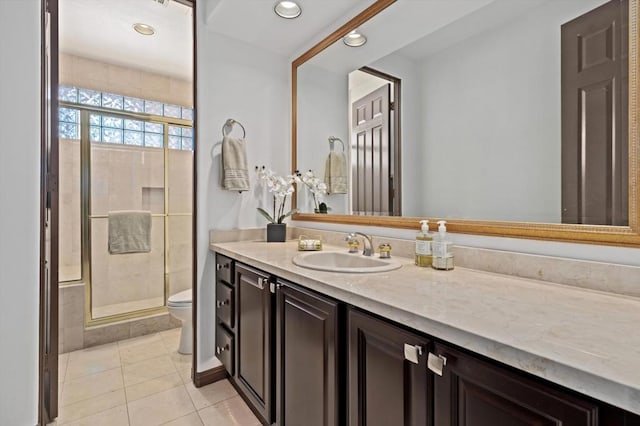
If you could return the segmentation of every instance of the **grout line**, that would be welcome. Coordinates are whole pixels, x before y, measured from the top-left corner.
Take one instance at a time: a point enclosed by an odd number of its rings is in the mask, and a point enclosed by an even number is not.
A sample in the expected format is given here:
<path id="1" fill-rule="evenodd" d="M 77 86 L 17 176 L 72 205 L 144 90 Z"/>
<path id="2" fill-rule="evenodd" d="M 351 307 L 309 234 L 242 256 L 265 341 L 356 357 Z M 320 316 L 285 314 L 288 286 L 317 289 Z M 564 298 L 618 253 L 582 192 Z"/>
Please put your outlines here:
<path id="1" fill-rule="evenodd" d="M 124 371 L 122 358 L 121 353 L 121 349 L 118 341 L 117 343 L 116 341 L 116 346 L 120 363 L 120 369 L 122 378 L 124 397 L 125 395 L 125 407 L 127 414 L 127 424 L 131 426 L 131 422 L 129 410 L 129 404 L 127 392 L 125 384 Z"/>

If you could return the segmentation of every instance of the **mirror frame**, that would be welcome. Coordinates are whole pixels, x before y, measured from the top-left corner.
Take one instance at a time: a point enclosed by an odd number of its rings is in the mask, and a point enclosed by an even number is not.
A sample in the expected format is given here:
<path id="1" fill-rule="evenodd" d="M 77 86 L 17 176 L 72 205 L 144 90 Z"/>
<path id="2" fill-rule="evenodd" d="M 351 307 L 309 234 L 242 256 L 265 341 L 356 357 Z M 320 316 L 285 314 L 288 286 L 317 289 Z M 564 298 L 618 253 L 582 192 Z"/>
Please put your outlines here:
<path id="1" fill-rule="evenodd" d="M 629 226 L 561 224 L 549 223 L 492 221 L 427 217 L 432 224 L 439 220 L 447 220 L 447 229 L 454 233 L 584 243 L 636 247 L 640 247 L 640 187 L 639 106 L 638 92 L 640 80 L 638 69 L 639 60 L 638 7 L 639 0 L 629 0 L 629 155 Z M 297 170 L 297 68 L 367 21 L 397 1 L 395 0 L 378 0 L 365 10 L 329 35 L 292 62 L 291 76 L 292 82 L 292 170 Z M 304 213 L 298 213 L 293 216 L 293 220 L 301 221 L 412 229 L 419 229 L 418 221 L 424 218 L 412 217 L 336 215 Z M 298 204 L 295 191 L 292 198 L 292 209 Z"/>

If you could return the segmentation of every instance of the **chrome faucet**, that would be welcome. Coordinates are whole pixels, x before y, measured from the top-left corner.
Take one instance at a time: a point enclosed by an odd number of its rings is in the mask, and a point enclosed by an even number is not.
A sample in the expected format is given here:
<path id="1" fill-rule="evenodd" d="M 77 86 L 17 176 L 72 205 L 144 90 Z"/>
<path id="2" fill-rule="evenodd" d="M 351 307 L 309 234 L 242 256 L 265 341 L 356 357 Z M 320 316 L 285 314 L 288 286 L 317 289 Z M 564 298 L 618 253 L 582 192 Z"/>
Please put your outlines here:
<path id="1" fill-rule="evenodd" d="M 350 241 L 354 240 L 356 235 L 360 235 L 360 236 L 364 237 L 365 240 L 363 252 L 362 254 L 365 256 L 371 256 L 373 252 L 373 246 L 372 237 L 360 232 L 353 232 L 348 234 L 345 238 L 346 241 Z M 368 242 L 368 246 L 367 248 L 367 243 L 365 242 Z"/>

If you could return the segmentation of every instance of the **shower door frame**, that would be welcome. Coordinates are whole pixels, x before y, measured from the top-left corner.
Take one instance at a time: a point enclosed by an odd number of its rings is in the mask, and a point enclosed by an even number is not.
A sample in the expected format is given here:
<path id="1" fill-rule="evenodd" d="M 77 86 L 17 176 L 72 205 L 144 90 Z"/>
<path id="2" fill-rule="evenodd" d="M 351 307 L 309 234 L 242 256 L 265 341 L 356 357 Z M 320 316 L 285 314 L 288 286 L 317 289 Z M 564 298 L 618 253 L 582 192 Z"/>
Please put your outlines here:
<path id="1" fill-rule="evenodd" d="M 81 229 L 81 279 L 64 282 L 60 285 L 70 285 L 78 283 L 84 283 L 85 289 L 85 302 L 84 325 L 88 327 L 107 324 L 119 321 L 128 320 L 167 312 L 166 306 L 170 283 L 169 259 L 170 255 L 169 230 L 169 217 L 188 216 L 193 217 L 193 212 L 169 213 L 169 142 L 168 125 L 193 128 L 193 121 L 189 120 L 141 113 L 128 112 L 99 107 L 60 101 L 60 107 L 78 110 L 80 114 L 80 177 Z M 163 217 L 164 233 L 164 298 L 163 305 L 115 314 L 97 318 L 93 318 L 93 308 L 91 254 L 91 220 L 107 218 L 107 215 L 91 215 L 91 144 L 96 143 L 116 146 L 128 146 L 135 148 L 134 146 L 104 142 L 91 142 L 89 130 L 89 113 L 95 113 L 123 119 L 130 119 L 161 124 L 163 125 L 164 179 L 164 214 L 151 214 L 152 217 Z M 191 165 L 195 171 L 195 155 Z"/>

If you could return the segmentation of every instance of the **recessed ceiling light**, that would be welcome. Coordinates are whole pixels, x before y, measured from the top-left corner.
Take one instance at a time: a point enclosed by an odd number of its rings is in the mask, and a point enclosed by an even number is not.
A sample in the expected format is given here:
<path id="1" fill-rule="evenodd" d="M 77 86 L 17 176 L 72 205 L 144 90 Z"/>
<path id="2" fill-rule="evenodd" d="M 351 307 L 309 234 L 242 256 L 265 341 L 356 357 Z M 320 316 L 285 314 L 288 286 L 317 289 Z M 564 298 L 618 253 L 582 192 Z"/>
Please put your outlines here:
<path id="1" fill-rule="evenodd" d="M 135 23 L 133 26 L 134 30 L 140 34 L 148 36 L 156 34 L 155 33 L 155 29 L 151 26 L 146 24 L 140 23 Z"/>
<path id="2" fill-rule="evenodd" d="M 296 18 L 301 15 L 301 8 L 296 2 L 288 0 L 283 1 L 279 1 L 275 4 L 274 8 L 274 12 L 279 16 L 286 19 L 292 19 Z"/>
<path id="3" fill-rule="evenodd" d="M 367 40 L 367 38 L 356 30 L 353 30 L 343 38 L 343 41 L 345 45 L 352 47 L 357 47 L 361 46 L 365 44 Z"/>

